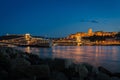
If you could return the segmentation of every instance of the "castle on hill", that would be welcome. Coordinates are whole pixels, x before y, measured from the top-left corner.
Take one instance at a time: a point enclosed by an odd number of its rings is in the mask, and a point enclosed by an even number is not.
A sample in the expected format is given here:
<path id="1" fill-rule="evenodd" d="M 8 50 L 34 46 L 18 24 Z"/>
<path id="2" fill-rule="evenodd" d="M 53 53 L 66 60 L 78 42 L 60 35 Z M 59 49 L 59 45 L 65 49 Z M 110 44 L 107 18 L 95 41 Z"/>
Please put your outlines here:
<path id="1" fill-rule="evenodd" d="M 85 32 L 78 32 L 74 34 L 70 34 L 67 38 L 72 39 L 78 37 L 84 37 L 97 36 L 110 36 L 114 37 L 118 32 L 109 32 L 99 31 L 93 32 L 91 28 L 87 30 L 89 31 L 87 33 Z"/>

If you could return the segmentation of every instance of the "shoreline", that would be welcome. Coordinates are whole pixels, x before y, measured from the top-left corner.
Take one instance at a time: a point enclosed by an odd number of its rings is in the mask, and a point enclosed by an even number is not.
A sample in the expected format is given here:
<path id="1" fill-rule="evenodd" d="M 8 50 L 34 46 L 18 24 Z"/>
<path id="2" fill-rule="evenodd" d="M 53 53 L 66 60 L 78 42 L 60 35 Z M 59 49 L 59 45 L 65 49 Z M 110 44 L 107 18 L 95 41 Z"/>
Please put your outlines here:
<path id="1" fill-rule="evenodd" d="M 63 59 L 57 58 L 53 59 L 49 58 L 43 59 L 36 55 L 31 53 L 31 54 L 26 53 L 19 50 L 13 49 L 15 48 L 5 47 L 0 47 L 0 75 L 1 73 L 0 78 L 2 80 L 23 80 L 21 79 L 30 80 L 64 80 L 87 80 L 91 79 L 96 80 L 115 80 L 120 79 L 120 73 L 113 73 L 107 69 L 101 66 L 97 67 L 94 67 L 93 65 L 86 63 L 82 62 L 84 63 L 75 64 L 71 59 Z M 114 78 L 116 79 L 113 79 Z"/>

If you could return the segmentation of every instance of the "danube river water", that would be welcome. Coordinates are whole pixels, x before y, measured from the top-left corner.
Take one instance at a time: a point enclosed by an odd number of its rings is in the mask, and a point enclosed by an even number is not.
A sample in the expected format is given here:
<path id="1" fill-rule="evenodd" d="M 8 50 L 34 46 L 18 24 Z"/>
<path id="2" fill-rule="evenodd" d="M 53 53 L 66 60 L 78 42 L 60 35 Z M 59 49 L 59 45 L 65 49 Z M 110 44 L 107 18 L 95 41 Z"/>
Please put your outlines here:
<path id="1" fill-rule="evenodd" d="M 38 55 L 42 58 L 63 58 L 72 59 L 75 63 L 86 62 L 91 64 L 97 67 L 99 66 L 103 66 L 109 70 L 113 72 L 120 72 L 120 46 L 54 46 L 50 48 L 38 48 L 22 47 L 17 49 L 19 49 L 29 53 L 33 53 Z"/>

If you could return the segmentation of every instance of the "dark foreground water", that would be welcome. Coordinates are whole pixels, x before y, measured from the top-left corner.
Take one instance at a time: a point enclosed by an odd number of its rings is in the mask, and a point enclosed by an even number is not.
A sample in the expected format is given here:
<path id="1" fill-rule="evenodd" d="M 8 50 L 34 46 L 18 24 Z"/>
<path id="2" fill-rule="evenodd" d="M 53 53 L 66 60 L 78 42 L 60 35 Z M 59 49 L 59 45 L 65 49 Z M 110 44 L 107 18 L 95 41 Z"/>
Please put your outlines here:
<path id="1" fill-rule="evenodd" d="M 27 47 L 17 48 L 29 53 L 33 53 L 38 55 L 42 58 L 62 58 L 73 59 L 73 60 L 75 63 L 86 62 L 91 64 L 95 66 L 103 66 L 113 72 L 120 72 L 120 46 L 54 46 L 50 48 L 33 48 Z"/>

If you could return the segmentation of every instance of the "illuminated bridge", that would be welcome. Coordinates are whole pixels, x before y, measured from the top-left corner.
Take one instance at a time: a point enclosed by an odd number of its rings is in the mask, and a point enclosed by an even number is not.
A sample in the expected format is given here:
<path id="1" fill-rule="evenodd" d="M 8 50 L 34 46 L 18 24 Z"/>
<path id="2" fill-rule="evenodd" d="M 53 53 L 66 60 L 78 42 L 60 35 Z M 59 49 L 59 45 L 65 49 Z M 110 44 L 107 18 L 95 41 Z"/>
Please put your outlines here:
<path id="1" fill-rule="evenodd" d="M 17 37 L 13 38 L 12 37 L 13 36 L 9 35 L 6 36 L 7 38 L 11 36 L 11 38 L 7 39 L 4 39 L 4 38 L 1 40 L 0 41 L 2 43 L 15 45 L 20 46 L 30 46 L 43 47 L 49 47 L 50 45 L 50 41 L 47 39 L 41 38 L 37 38 L 33 37 L 29 34 L 24 34 L 26 35 L 20 35 L 22 36 L 13 35 Z"/>
<path id="2" fill-rule="evenodd" d="M 78 46 L 82 45 L 82 42 L 84 41 L 82 41 L 80 36 L 77 36 L 75 40 L 73 39 L 74 40 L 68 39 L 63 39 L 55 40 L 53 41 L 53 45 L 68 46 Z"/>

